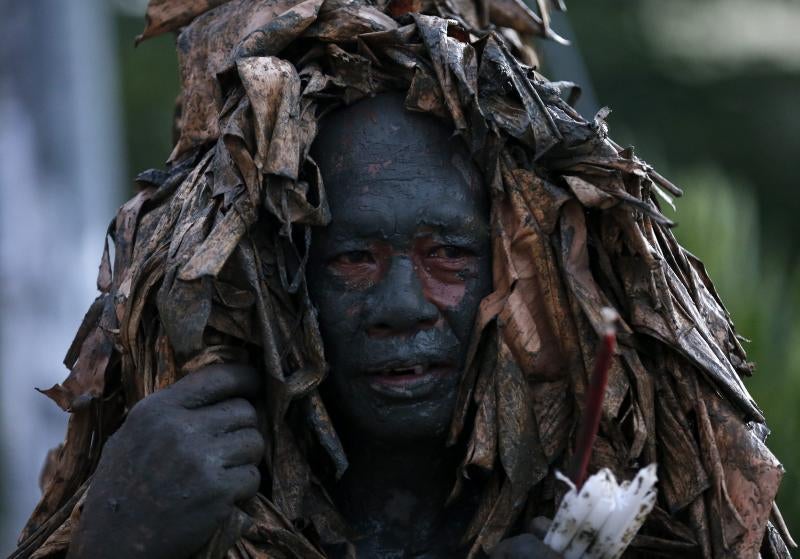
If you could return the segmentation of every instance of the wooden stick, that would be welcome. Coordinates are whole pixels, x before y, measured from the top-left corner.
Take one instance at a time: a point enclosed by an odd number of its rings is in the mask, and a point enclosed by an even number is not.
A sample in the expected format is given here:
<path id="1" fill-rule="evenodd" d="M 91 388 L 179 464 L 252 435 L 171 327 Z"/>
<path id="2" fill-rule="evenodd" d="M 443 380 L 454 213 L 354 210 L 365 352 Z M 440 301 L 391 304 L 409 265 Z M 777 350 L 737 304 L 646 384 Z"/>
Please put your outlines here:
<path id="1" fill-rule="evenodd" d="M 572 470 L 570 477 L 579 491 L 586 479 L 588 466 L 602 413 L 602 408 L 608 381 L 608 376 L 616 346 L 616 328 L 615 323 L 619 316 L 613 309 L 604 308 L 602 312 L 605 323 L 605 331 L 599 343 L 589 387 L 587 392 L 583 418 L 578 432 Z"/>

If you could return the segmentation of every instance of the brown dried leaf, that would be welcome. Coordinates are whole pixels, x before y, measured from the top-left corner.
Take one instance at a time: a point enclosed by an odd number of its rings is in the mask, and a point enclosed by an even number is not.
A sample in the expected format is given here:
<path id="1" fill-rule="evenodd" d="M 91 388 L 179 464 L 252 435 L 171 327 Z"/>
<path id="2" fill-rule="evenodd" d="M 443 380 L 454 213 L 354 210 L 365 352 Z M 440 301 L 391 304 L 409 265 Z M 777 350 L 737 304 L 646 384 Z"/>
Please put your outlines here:
<path id="1" fill-rule="evenodd" d="M 274 174 L 296 180 L 299 172 L 300 139 L 301 135 L 299 128 L 301 120 L 297 110 L 297 103 L 300 93 L 300 80 L 294 67 L 286 61 L 273 57 L 244 58 L 237 63 L 238 72 L 248 96 L 255 117 L 257 154 L 255 160 L 256 165 L 263 174 Z"/>
<path id="2" fill-rule="evenodd" d="M 563 45 L 570 45 L 568 41 L 553 31 L 543 19 L 535 13 L 521 0 L 489 0 L 489 13 L 491 22 L 496 25 L 511 28 L 523 34 L 544 36 Z"/>
<path id="3" fill-rule="evenodd" d="M 24 544 L 27 539 L 43 535 L 50 536 L 45 527 L 47 523 L 56 524 L 51 528 L 55 530 L 71 513 L 75 504 L 81 498 L 83 479 L 87 473 L 90 458 L 87 451 L 90 447 L 92 435 L 91 420 L 91 410 L 85 409 L 71 415 L 68 425 L 66 438 L 57 458 L 57 468 L 58 474 L 48 485 L 21 534 L 19 540 L 20 544 Z M 63 507 L 69 508 L 63 518 L 59 521 L 55 520 L 59 511 Z"/>
<path id="4" fill-rule="evenodd" d="M 149 0 L 145 17 L 146 25 L 144 32 L 136 39 L 137 44 L 145 39 L 175 30 L 189 23 L 198 16 L 230 0 Z"/>
<path id="5" fill-rule="evenodd" d="M 671 513 L 675 513 L 696 500 L 709 486 L 709 481 L 700 459 L 700 451 L 696 442 L 692 436 L 692 430 L 687 419 L 680 410 L 676 397 L 667 381 L 662 378 L 658 384 L 661 397 L 657 400 L 656 427 L 660 435 L 658 440 L 659 452 L 659 478 L 660 488 Z"/>
<path id="6" fill-rule="evenodd" d="M 596 187 L 590 183 L 578 177 L 572 176 L 563 176 L 572 191 L 584 207 L 607 209 L 612 207 L 618 203 L 613 196 Z"/>
<path id="7" fill-rule="evenodd" d="M 216 277 L 229 258 L 238 243 L 245 233 L 249 224 L 245 222 L 236 210 L 229 210 L 194 253 L 191 258 L 180 270 L 177 279 L 188 282 L 197 280 L 204 276 Z"/>
<path id="8" fill-rule="evenodd" d="M 219 134 L 217 116 L 223 107 L 222 90 L 216 76 L 234 67 L 235 53 L 238 46 L 246 37 L 269 24 L 272 20 L 299 3 L 295 0 L 230 0 L 212 13 L 196 19 L 182 31 L 178 39 L 178 47 L 183 96 L 180 126 L 181 136 L 170 157 L 170 161 L 175 161 L 183 154 L 195 147 L 216 139 Z M 299 17 L 298 29 L 305 29 L 307 22 Z M 313 4 L 315 0 L 305 0 Z"/>
<path id="9" fill-rule="evenodd" d="M 723 526 L 726 541 L 732 544 L 730 553 L 737 557 L 757 557 L 765 529 L 783 472 L 781 465 L 761 441 L 744 425 L 731 406 L 707 389 L 701 389 L 699 395 L 706 405 L 710 421 L 713 426 L 715 438 L 724 475 L 725 490 L 731 505 L 737 512 L 737 524 L 741 525 L 743 531 L 742 538 L 728 537 L 729 529 Z"/>
<path id="10" fill-rule="evenodd" d="M 325 43 L 330 42 L 346 43 L 355 41 L 359 35 L 396 29 L 398 25 L 396 21 L 367 3 L 354 0 L 327 0 L 322 7 L 318 20 L 307 30 L 305 36 L 317 39 Z"/>
<path id="11" fill-rule="evenodd" d="M 277 55 L 284 48 L 301 35 L 317 18 L 320 9 L 323 4 L 323 0 L 304 0 L 279 15 L 260 28 L 253 31 L 242 40 L 237 47 L 234 56 L 236 60 L 248 57 Z"/>
<path id="12" fill-rule="evenodd" d="M 55 401 L 65 411 L 75 410 L 86 407 L 92 399 L 100 397 L 103 393 L 106 382 L 106 374 L 114 347 L 112 340 L 106 331 L 98 326 L 85 338 L 78 357 L 67 379 L 61 384 L 55 385 L 49 389 L 40 391 Z"/>

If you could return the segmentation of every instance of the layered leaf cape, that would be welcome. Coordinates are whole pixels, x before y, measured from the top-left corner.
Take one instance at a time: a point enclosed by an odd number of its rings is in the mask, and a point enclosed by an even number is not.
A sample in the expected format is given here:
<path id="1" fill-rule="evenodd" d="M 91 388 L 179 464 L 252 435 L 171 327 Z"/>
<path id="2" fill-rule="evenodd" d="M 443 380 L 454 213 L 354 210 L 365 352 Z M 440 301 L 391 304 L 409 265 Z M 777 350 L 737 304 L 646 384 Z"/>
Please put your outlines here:
<path id="1" fill-rule="evenodd" d="M 312 230 L 330 221 L 323 178 L 309 153 L 321 117 L 337 108 L 392 89 L 405 92 L 405 108 L 445 120 L 473 157 L 492 200 L 493 290 L 480 306 L 448 441 L 465 449 L 452 496 L 456 500 L 466 479 L 481 480 L 480 503 L 462 541 L 467 556 L 480 557 L 535 515 L 551 516 L 566 488 L 553 479 L 569 462 L 605 307 L 613 307 L 623 317 L 591 469 L 606 467 L 627 480 L 643 465 L 658 462 L 659 503 L 627 553 L 633 557 L 788 557 L 774 500 L 783 469 L 767 448 L 765 418 L 741 382 L 752 370 L 729 317 L 701 262 L 677 243 L 659 205 L 681 192 L 638 156 L 609 139 L 604 111 L 588 121 L 569 105 L 575 85 L 551 82 L 538 73 L 532 35 L 563 41 L 549 26 L 549 0 L 540 0 L 538 14 L 517 0 L 150 0 L 145 37 L 176 31 L 182 84 L 177 123 L 178 138 L 165 171 L 148 171 L 136 178 L 137 191 L 112 220 L 98 277 L 99 298 L 92 304 L 65 359 L 70 377 L 45 392 L 71 415 L 65 443 L 51 454 L 45 473 L 42 498 L 24 530 L 14 558 L 63 556 L 103 447 L 136 402 L 208 363 L 245 360 L 261 367 L 266 377 L 264 432 L 268 441 L 261 492 L 220 528 L 201 556 L 214 558 L 325 557 L 324 547 L 353 541 L 326 488 L 347 469 L 347 458 L 318 391 L 327 369 L 314 307 L 307 294 L 304 272 Z"/>

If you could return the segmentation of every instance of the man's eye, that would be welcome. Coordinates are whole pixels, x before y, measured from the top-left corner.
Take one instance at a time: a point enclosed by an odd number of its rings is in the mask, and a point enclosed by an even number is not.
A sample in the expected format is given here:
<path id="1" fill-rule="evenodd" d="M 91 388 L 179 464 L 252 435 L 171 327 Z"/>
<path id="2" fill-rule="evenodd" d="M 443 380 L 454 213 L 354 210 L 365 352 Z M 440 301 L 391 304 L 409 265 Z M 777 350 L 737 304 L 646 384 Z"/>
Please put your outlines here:
<path id="1" fill-rule="evenodd" d="M 469 250 L 459 247 L 451 245 L 446 245 L 440 246 L 431 249 L 428 255 L 429 258 L 452 259 L 458 259 L 466 257 L 472 254 Z"/>
<path id="2" fill-rule="evenodd" d="M 369 251 L 359 250 L 361 251 L 350 251 L 340 254 L 334 258 L 333 262 L 341 264 L 358 264 L 373 263 L 374 259 L 372 255 Z"/>

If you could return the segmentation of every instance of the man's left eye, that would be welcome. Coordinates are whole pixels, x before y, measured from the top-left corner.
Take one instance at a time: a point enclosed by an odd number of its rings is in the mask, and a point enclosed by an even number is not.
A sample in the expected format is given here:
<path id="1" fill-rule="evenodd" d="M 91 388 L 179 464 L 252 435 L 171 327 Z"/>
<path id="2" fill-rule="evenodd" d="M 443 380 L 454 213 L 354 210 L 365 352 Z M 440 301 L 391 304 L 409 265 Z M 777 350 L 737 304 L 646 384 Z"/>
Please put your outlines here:
<path id="1" fill-rule="evenodd" d="M 459 247 L 451 245 L 445 245 L 432 248 L 428 254 L 428 258 L 453 259 L 457 259 L 466 257 L 472 254 L 469 250 Z"/>

